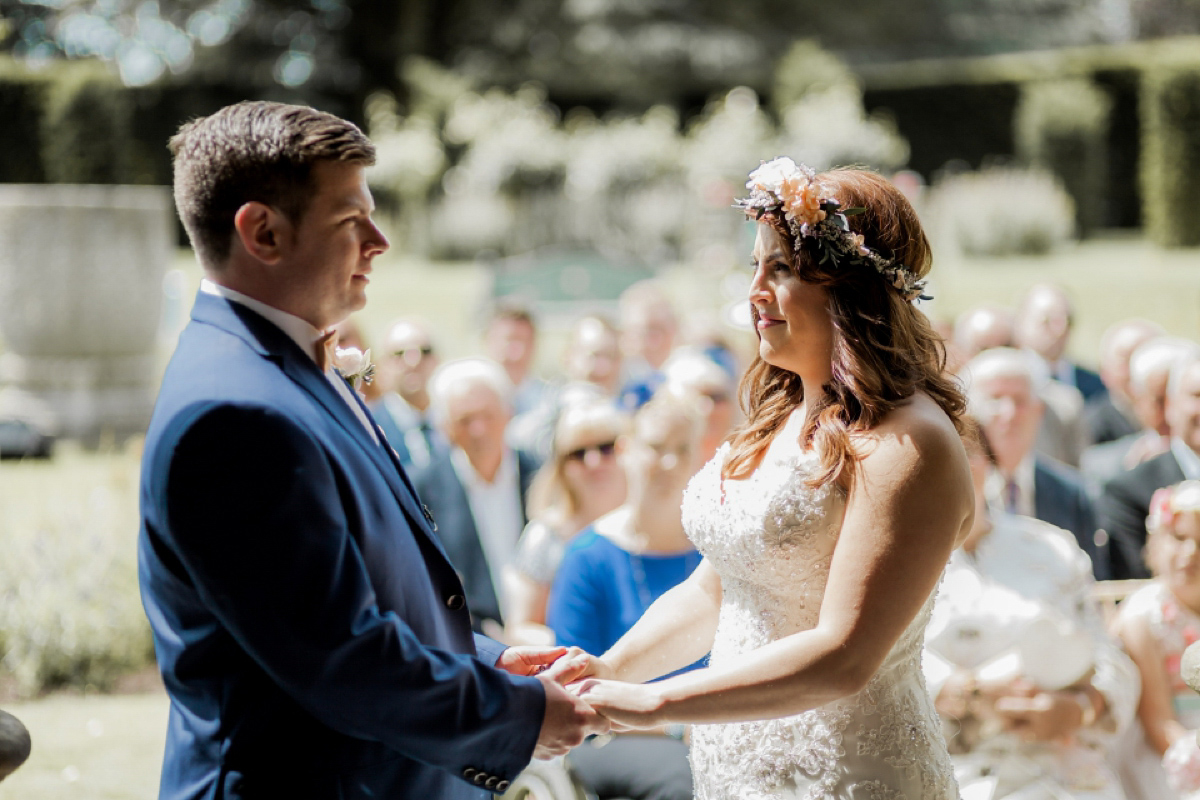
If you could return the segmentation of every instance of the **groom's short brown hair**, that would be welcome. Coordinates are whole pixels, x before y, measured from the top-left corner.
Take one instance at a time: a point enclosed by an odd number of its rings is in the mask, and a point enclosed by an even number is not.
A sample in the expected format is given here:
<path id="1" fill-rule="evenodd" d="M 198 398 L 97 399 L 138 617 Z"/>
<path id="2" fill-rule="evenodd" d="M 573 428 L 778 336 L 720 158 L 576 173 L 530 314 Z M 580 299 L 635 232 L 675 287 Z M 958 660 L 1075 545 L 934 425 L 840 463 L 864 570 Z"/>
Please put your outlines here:
<path id="1" fill-rule="evenodd" d="M 177 210 L 201 263 L 211 269 L 219 269 L 229 257 L 236 211 L 247 202 L 257 201 L 278 209 L 294 223 L 304 216 L 311 194 L 311 168 L 316 161 L 327 160 L 371 165 L 375 161 L 375 147 L 356 125 L 332 115 L 304 106 L 256 101 L 230 105 L 211 115 L 184 124 L 168 145 L 174 158 L 174 195 Z"/>

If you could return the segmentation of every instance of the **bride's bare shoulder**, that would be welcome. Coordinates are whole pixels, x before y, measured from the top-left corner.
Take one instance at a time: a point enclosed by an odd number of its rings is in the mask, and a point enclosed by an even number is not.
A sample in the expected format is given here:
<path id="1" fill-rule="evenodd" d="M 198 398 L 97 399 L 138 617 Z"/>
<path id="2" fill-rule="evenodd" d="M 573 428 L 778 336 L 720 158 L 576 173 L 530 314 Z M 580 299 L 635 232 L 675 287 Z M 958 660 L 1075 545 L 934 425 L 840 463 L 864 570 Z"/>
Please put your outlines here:
<path id="1" fill-rule="evenodd" d="M 875 427 L 856 436 L 855 443 L 864 467 L 870 469 L 888 469 L 931 459 L 947 461 L 956 466 L 966 465 L 961 439 L 953 421 L 937 403 L 924 393 L 918 393 L 907 401 L 890 411 Z"/>

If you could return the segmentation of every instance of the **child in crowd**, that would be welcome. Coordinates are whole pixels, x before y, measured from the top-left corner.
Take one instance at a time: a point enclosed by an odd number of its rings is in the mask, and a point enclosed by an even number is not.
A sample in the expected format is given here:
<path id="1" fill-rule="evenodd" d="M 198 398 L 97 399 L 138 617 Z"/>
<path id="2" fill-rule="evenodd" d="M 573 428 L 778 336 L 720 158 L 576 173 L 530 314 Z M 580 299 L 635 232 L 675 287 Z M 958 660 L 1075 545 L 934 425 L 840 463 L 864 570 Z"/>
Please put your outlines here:
<path id="1" fill-rule="evenodd" d="M 1176 796 L 1190 800 L 1200 800 L 1200 751 L 1195 740 L 1200 723 L 1200 697 L 1181 680 L 1180 664 L 1183 651 L 1200 637 L 1200 481 L 1191 480 L 1158 490 L 1153 497 L 1147 522 L 1146 562 L 1155 578 L 1150 585 L 1130 596 L 1122 605 L 1114 629 L 1140 671 L 1143 687 L 1138 713 L 1145 740 L 1138 742 L 1131 771 L 1135 786 L 1128 787 L 1131 798 L 1138 794 L 1145 800 L 1158 800 L 1172 796 L 1162 784 L 1164 773 L 1158 766 L 1160 758 L 1167 781 Z"/>

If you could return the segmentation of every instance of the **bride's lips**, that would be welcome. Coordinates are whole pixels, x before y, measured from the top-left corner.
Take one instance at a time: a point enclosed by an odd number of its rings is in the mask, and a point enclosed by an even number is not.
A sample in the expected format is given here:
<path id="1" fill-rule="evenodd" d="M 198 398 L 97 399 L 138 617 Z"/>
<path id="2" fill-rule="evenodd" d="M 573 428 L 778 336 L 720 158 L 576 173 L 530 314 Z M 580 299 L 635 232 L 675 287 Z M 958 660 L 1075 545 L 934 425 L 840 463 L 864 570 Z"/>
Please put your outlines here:
<path id="1" fill-rule="evenodd" d="M 782 324 L 785 321 L 781 318 L 776 318 L 758 311 L 758 318 L 756 326 L 758 330 L 762 330 Z"/>

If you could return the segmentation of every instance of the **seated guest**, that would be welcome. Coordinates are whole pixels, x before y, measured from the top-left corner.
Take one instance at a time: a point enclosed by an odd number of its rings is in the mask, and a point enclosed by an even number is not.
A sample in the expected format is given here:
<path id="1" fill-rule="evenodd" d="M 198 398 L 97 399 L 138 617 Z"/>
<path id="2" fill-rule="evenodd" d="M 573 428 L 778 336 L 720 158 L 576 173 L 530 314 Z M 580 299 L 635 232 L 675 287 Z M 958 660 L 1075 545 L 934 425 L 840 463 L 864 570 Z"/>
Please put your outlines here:
<path id="1" fill-rule="evenodd" d="M 603 316 L 589 315 L 579 319 L 572 328 L 563 357 L 564 375 L 568 384 L 584 384 L 591 387 L 604 397 L 616 398 L 620 386 L 622 359 L 619 334 L 611 322 Z"/>
<path id="2" fill-rule="evenodd" d="M 28 731 L 22 723 L 14 716 L 0 709 L 0 781 L 5 779 L 28 759 L 31 751 L 31 739 Z"/>
<path id="3" fill-rule="evenodd" d="M 952 553 L 928 626 L 923 664 L 929 690 L 943 723 L 963 797 L 1033 800 L 1124 800 L 1120 782 L 1106 762 L 1108 745 L 1131 721 L 1139 697 L 1135 667 L 1107 635 L 1091 594 L 1094 583 L 1089 561 L 1068 532 L 1032 518 L 999 512 L 988 504 L 985 485 L 992 467 L 984 437 L 964 436 L 974 480 L 977 507 L 973 527 L 962 547 Z"/>
<path id="4" fill-rule="evenodd" d="M 550 386 L 546 381 L 533 374 L 532 369 L 536 353 L 537 331 L 532 312 L 512 301 L 501 301 L 493 312 L 486 329 L 484 339 L 485 354 L 503 367 L 514 387 L 513 402 L 514 419 L 537 409 L 546 401 Z"/>
<path id="5" fill-rule="evenodd" d="M 1146 540 L 1145 521 L 1149 512 L 1150 500 L 1157 489 L 1188 479 L 1200 479 L 1200 355 L 1192 351 L 1173 364 L 1166 387 L 1165 418 L 1170 440 L 1168 450 L 1143 462 L 1114 478 L 1104 485 L 1097 504 L 1100 524 L 1112 539 L 1113 578 L 1142 578 L 1150 577 L 1141 556 Z"/>
<path id="6" fill-rule="evenodd" d="M 985 350 L 1000 347 L 1011 347 L 1013 343 L 1014 312 L 1007 308 L 992 304 L 983 304 L 967 309 L 955 319 L 952 342 L 959 356 L 964 363 Z"/>
<path id="7" fill-rule="evenodd" d="M 472 358 L 446 363 L 435 372 L 428 385 L 435 421 L 451 447 L 436 455 L 427 467 L 414 473 L 413 482 L 422 500 L 427 505 L 451 563 L 462 578 L 473 621 L 478 631 L 498 633 L 503 621 L 498 592 L 503 568 L 513 558 L 519 536 L 527 521 L 524 501 L 539 463 L 527 453 L 511 449 L 505 441 L 505 429 L 511 416 L 511 384 L 502 368 L 488 359 Z"/>
<path id="8" fill-rule="evenodd" d="M 626 378 L 620 392 L 620 403 L 625 410 L 633 411 L 649 400 L 663 381 L 662 368 L 673 350 L 678 329 L 678 321 L 669 294 L 659 281 L 651 279 L 635 283 L 623 292 L 619 301 L 619 321 Z"/>
<path id="9" fill-rule="evenodd" d="M 1164 336 L 1151 339 L 1135 350 L 1130 359 L 1127 389 L 1132 409 L 1139 424 L 1139 430 L 1115 440 L 1092 446 L 1086 450 L 1081 461 L 1081 471 L 1092 486 L 1097 490 L 1109 481 L 1146 460 L 1160 454 L 1169 448 L 1170 440 L 1165 415 L 1167 381 L 1173 365 L 1190 353 L 1200 351 L 1200 347 L 1185 339 Z"/>
<path id="10" fill-rule="evenodd" d="M 430 377 L 439 363 L 428 333 L 422 324 L 414 320 L 402 319 L 394 322 L 389 328 L 381 350 L 376 358 L 377 366 L 375 381 L 380 394 L 369 406 L 377 422 L 404 465 L 413 470 L 426 468 L 436 454 L 446 450 L 447 445 L 431 419 L 429 394 L 427 388 Z"/>
<path id="11" fill-rule="evenodd" d="M 728 436 L 735 420 L 736 406 L 736 382 L 727 371 L 701 352 L 687 348 L 679 348 L 663 366 L 664 381 L 659 391 L 695 401 L 704 418 L 704 430 L 701 440 L 696 464 L 697 470 L 711 459 L 721 444 Z"/>
<path id="12" fill-rule="evenodd" d="M 979 420 L 993 449 L 997 463 L 988 483 L 994 504 L 1008 513 L 1034 517 L 1071 532 L 1082 550 L 1090 556 L 1097 579 L 1107 579 L 1109 562 L 1107 538 L 1098 535 L 1092 501 L 1077 470 L 1033 451 L 1045 405 L 1038 390 L 1039 365 L 1026 353 L 1010 348 L 996 348 L 977 355 L 964 370 L 969 404 L 975 417 Z"/>
<path id="13" fill-rule="evenodd" d="M 567 406 L 560 415 L 555 429 L 552 457 L 539 471 L 530 488 L 527 505 L 531 519 L 520 537 L 515 557 L 504 573 L 505 641 L 510 644 L 551 644 L 555 635 L 545 626 L 547 601 L 556 572 L 568 545 L 578 533 L 597 519 L 619 507 L 626 497 L 626 476 L 617 459 L 617 442 L 627 432 L 627 416 L 608 401 L 590 400 Z"/>
<path id="14" fill-rule="evenodd" d="M 1128 790 L 1131 800 L 1169 800 L 1180 795 L 1179 791 L 1200 792 L 1200 752 L 1195 741 L 1200 724 L 1200 697 L 1184 683 L 1180 673 L 1181 658 L 1188 645 L 1200 639 L 1200 482 L 1187 481 L 1156 491 L 1148 520 L 1147 563 L 1155 580 L 1122 602 L 1114 630 L 1139 669 L 1142 680 L 1142 700 L 1138 709 L 1139 726 L 1126 753 L 1132 785 Z M 1185 766 L 1194 776 L 1189 785 L 1168 787 L 1163 764 L 1169 750 L 1171 754 L 1165 764 Z"/>
<path id="15" fill-rule="evenodd" d="M 1153 338 L 1165 335 L 1165 331 L 1156 323 L 1138 318 L 1132 318 L 1115 323 L 1105 330 L 1100 342 L 1100 377 L 1106 388 L 1106 392 L 1092 398 L 1086 403 L 1083 416 L 1090 444 L 1101 444 L 1140 431 L 1141 426 L 1133 409 L 1129 386 L 1130 376 L 1129 368 L 1131 355 L 1140 345 Z"/>
<path id="16" fill-rule="evenodd" d="M 1018 307 L 1013 332 L 1015 346 L 1034 353 L 1044 360 L 1051 378 L 1063 384 L 1077 389 L 1086 401 L 1106 390 L 1098 374 L 1068 359 L 1066 354 L 1074 319 L 1074 312 L 1069 299 L 1061 287 L 1050 284 L 1040 284 L 1029 289 Z"/>
<path id="17" fill-rule="evenodd" d="M 702 559 L 684 533 L 680 512 L 684 488 L 694 471 L 701 428 L 699 415 L 689 402 L 658 394 L 635 416 L 632 435 L 622 441 L 621 460 L 629 483 L 626 503 L 577 536 L 561 563 L 551 594 L 546 618 L 560 644 L 578 646 L 593 654 L 604 653 L 637 621 L 654 600 L 689 576 Z M 610 798 L 691 800 L 693 787 L 681 729 L 673 728 L 655 733 L 620 734 L 605 742 L 584 743 L 567 757 L 585 784 L 602 800 Z"/>

